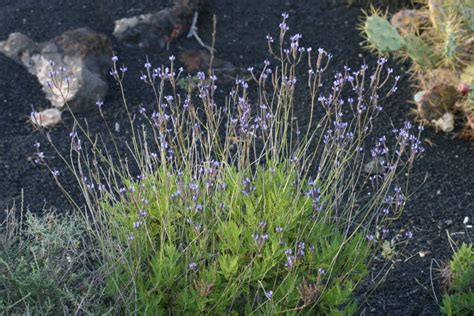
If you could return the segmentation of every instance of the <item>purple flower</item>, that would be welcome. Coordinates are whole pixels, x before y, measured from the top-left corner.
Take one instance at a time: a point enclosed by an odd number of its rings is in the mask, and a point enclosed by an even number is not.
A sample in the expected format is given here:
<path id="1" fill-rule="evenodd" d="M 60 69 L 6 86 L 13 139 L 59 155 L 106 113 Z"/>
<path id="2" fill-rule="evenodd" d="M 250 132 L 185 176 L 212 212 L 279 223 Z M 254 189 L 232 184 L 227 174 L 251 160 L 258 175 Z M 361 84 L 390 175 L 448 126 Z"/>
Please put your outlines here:
<path id="1" fill-rule="evenodd" d="M 118 57 L 115 55 L 114 56 L 113 55 L 111 59 L 113 62 L 117 62 L 118 61 Z"/>
<path id="2" fill-rule="evenodd" d="M 170 199 L 175 199 L 176 197 L 181 196 L 181 192 L 178 190 L 177 190 L 173 193 L 172 193 L 170 197 L 172 198 Z"/>
<path id="3" fill-rule="evenodd" d="M 100 109 L 102 107 L 103 103 L 103 101 L 99 100 L 98 101 L 97 99 L 96 104 Z"/>
<path id="4" fill-rule="evenodd" d="M 271 291 L 265 291 L 265 295 L 269 301 L 270 300 L 271 300 L 273 295 L 273 291 L 269 290 Z"/>
<path id="5" fill-rule="evenodd" d="M 296 261 L 296 257 L 294 256 L 287 256 L 287 262 L 285 263 L 285 267 L 292 268 L 294 265 Z"/>
<path id="6" fill-rule="evenodd" d="M 190 262 L 188 266 L 191 271 L 196 271 L 198 266 L 196 262 Z"/>
<path id="7" fill-rule="evenodd" d="M 289 29 L 288 25 L 284 22 L 283 22 L 279 24 L 280 29 L 283 31 L 288 31 Z"/>
<path id="8" fill-rule="evenodd" d="M 54 177 L 58 177 L 60 174 L 60 173 L 57 169 L 53 169 L 51 172 Z"/>

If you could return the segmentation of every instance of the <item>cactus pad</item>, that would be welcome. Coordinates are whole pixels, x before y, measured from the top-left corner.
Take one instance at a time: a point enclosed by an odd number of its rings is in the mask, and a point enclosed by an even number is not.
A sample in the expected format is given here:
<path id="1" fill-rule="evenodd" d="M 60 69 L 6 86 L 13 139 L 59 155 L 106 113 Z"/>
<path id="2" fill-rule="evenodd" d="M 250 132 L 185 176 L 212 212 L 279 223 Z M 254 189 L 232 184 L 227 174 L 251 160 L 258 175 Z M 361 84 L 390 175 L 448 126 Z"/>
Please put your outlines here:
<path id="1" fill-rule="evenodd" d="M 459 60 L 458 52 L 461 50 L 459 44 L 462 39 L 460 34 L 462 33 L 461 25 L 459 23 L 456 16 L 451 16 L 448 20 L 445 25 L 444 39 L 443 44 L 443 55 L 445 64 L 452 65 L 458 62 Z"/>
<path id="2" fill-rule="evenodd" d="M 376 15 L 372 15 L 367 17 L 364 26 L 364 30 L 368 40 L 369 46 L 374 48 L 381 53 L 395 52 L 401 49 L 404 45 L 404 39 L 400 35 L 396 29 L 396 28 L 392 26 L 388 20 L 383 17 Z"/>
<path id="3" fill-rule="evenodd" d="M 432 68 L 436 64 L 435 55 L 431 47 L 420 37 L 410 33 L 404 36 L 405 44 L 405 50 L 408 57 L 412 59 L 416 65 L 422 67 L 423 69 Z"/>

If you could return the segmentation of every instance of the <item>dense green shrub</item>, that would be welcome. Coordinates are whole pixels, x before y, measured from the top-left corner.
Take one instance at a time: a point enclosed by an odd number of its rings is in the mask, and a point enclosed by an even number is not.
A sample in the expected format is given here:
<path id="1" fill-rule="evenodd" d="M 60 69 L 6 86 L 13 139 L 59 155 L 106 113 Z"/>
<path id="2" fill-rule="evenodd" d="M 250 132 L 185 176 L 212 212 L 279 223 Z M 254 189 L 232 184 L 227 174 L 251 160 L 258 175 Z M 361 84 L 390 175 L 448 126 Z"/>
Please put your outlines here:
<path id="1" fill-rule="evenodd" d="M 220 314 L 231 313 L 247 314 L 253 311 L 268 314 L 296 312 L 300 310 L 310 313 L 354 312 L 355 304 L 351 291 L 365 275 L 371 244 L 361 232 L 346 232 L 330 218 L 334 206 L 328 205 L 319 213 L 315 213 L 312 199 L 306 192 L 317 194 L 321 205 L 325 205 L 327 188 L 321 183 L 308 184 L 299 180 L 299 170 L 295 165 L 269 164 L 256 170 L 249 178 L 235 169 L 215 163 L 204 168 L 203 174 L 192 179 L 187 171 L 180 175 L 162 170 L 129 187 L 131 192 L 125 193 L 124 202 L 105 209 L 121 227 L 137 227 L 131 232 L 127 228 L 121 240 L 128 241 L 129 247 L 115 272 L 107 281 L 114 296 L 128 295 L 123 289 L 136 287 L 137 300 L 129 309 L 139 313 L 164 314 L 172 310 L 181 314 L 216 313 Z M 146 198 L 146 204 L 136 202 Z"/>
<path id="2" fill-rule="evenodd" d="M 123 83 L 127 68 L 118 64 L 118 56 L 112 56 L 113 67 L 110 73 L 118 83 L 130 124 L 127 131 L 132 136 L 124 153 L 104 119 L 104 129 L 110 133 L 112 147 L 100 144 L 105 135 L 91 135 L 78 119 L 70 132 L 72 147 L 68 157 L 61 156 L 75 176 L 82 191 L 92 238 L 97 241 L 108 304 L 120 313 L 131 314 L 261 313 L 308 314 L 351 314 L 357 309 L 351 293 L 366 273 L 378 237 L 383 239 L 391 221 L 399 217 L 404 208 L 408 194 L 405 180 L 415 158 L 421 151 L 419 133 L 408 121 L 390 135 L 380 135 L 371 146 L 373 122 L 381 111 L 384 100 L 396 91 L 399 78 L 384 66 L 386 60 L 380 59 L 371 72 L 366 64 L 354 71 L 347 67 L 335 74 L 330 87 L 324 90 L 325 77 L 332 55 L 321 48 L 314 50 L 300 46 L 301 34 L 288 37 L 287 14 L 283 14 L 278 45 L 268 36 L 268 46 L 276 64 L 265 61 L 261 70 L 249 68 L 247 79 L 237 79 L 228 95 L 217 97 L 217 78 L 211 69 L 184 78 L 183 69 L 177 69 L 172 55 L 168 65 L 154 68 L 148 60 L 140 78 L 155 96 L 155 105 L 132 110 L 127 101 Z M 35 161 L 48 167 L 62 190 L 61 172 L 45 160 L 38 143 Z M 305 116 L 299 121 L 294 118 L 296 107 L 305 107 Z M 369 160 L 377 171 L 363 172 Z M 104 116 L 103 101 L 97 100 L 99 114 Z M 303 96 L 304 104 L 297 102 L 296 91 Z"/>
<path id="3" fill-rule="evenodd" d="M 471 245 L 463 244 L 456 252 L 453 257 L 448 266 L 444 269 L 443 273 L 448 289 L 447 293 L 443 296 L 443 300 L 441 310 L 445 315 L 472 315 L 474 312 L 474 251 Z"/>
<path id="4" fill-rule="evenodd" d="M 1 250 L 0 268 L 0 314 L 39 314 L 43 315 L 72 314 L 77 311 L 86 311 L 93 305 L 95 292 L 94 286 L 99 282 L 94 278 L 99 267 L 92 262 L 93 257 L 92 253 L 96 244 L 88 238 L 86 222 L 78 215 L 58 215 L 55 211 L 47 210 L 41 217 L 27 212 L 24 217 L 19 215 L 14 209 L 9 209 L 7 215 L 7 220 L 2 224 L 0 232 L 0 246 Z"/>

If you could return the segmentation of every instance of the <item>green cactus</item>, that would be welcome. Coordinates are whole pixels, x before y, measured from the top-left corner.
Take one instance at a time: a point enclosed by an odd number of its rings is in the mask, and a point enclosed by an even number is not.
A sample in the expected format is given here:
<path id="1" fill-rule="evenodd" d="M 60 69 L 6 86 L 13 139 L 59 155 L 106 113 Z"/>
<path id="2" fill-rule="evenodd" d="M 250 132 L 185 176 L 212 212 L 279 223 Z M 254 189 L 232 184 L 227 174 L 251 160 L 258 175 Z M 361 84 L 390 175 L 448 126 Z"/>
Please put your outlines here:
<path id="1" fill-rule="evenodd" d="M 462 57 L 460 53 L 462 50 L 463 38 L 462 34 L 463 32 L 462 25 L 457 15 L 454 14 L 450 16 L 445 25 L 442 44 L 443 56 L 444 65 L 449 66 L 454 66 L 458 65 L 461 61 Z"/>
<path id="2" fill-rule="evenodd" d="M 450 23 L 448 23 L 446 27 L 446 35 L 444 45 L 444 55 L 448 62 L 453 63 L 455 62 L 457 56 L 456 55 L 456 51 L 458 47 L 457 43 L 458 41 L 457 35 L 450 25 Z"/>
<path id="3" fill-rule="evenodd" d="M 381 16 L 374 14 L 375 15 L 368 16 L 364 24 L 363 28 L 367 37 L 368 42 L 368 46 L 382 53 L 387 53 L 399 51 L 405 44 L 403 37 L 401 37 L 397 30 L 391 25 L 387 19 Z"/>
<path id="4" fill-rule="evenodd" d="M 439 59 L 435 55 L 433 49 L 420 37 L 414 34 L 409 33 L 404 36 L 405 46 L 405 51 L 409 58 L 413 60 L 416 65 L 424 69 L 433 68 L 437 63 Z"/>
<path id="5" fill-rule="evenodd" d="M 447 2 L 444 0 L 429 0 L 427 1 L 429 13 L 433 29 L 436 33 L 441 33 L 444 29 L 444 25 L 447 17 L 443 7 L 444 2 Z"/>
<path id="6" fill-rule="evenodd" d="M 415 9 L 421 18 L 420 23 L 414 24 L 412 28 L 397 28 L 388 21 L 386 16 L 377 9 L 373 8 L 366 16 L 363 24 L 360 28 L 366 38 L 367 47 L 381 54 L 390 54 L 403 60 L 412 60 L 411 73 L 418 78 L 418 86 L 428 89 L 432 94 L 434 89 L 446 85 L 454 87 L 460 81 L 471 87 L 465 96 L 466 87 L 462 88 L 464 92 L 454 90 L 456 103 L 466 114 L 472 115 L 474 111 L 474 69 L 472 54 L 474 19 L 474 0 L 422 0 L 422 6 Z M 436 108 L 443 105 L 444 101 L 440 99 L 432 102 L 426 111 L 436 113 Z M 438 73 L 444 75 L 438 77 Z"/>
<path id="7" fill-rule="evenodd" d="M 463 24 L 469 32 L 474 32 L 474 0 L 456 0 L 454 1 L 449 1 L 451 11 L 457 13 L 462 21 Z"/>

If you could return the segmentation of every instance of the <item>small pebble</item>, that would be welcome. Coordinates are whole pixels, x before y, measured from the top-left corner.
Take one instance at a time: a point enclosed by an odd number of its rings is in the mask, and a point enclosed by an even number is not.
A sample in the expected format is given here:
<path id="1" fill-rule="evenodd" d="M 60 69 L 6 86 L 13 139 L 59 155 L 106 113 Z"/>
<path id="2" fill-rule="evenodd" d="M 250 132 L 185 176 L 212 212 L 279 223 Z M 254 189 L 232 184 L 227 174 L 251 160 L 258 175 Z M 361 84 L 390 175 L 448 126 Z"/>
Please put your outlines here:
<path id="1" fill-rule="evenodd" d="M 419 252 L 419 256 L 423 258 L 424 257 L 431 255 L 431 251 L 429 250 L 424 250 L 426 251 L 421 251 Z"/>

